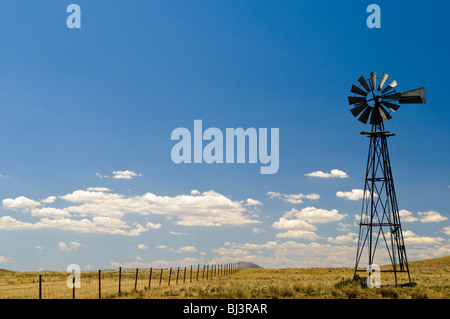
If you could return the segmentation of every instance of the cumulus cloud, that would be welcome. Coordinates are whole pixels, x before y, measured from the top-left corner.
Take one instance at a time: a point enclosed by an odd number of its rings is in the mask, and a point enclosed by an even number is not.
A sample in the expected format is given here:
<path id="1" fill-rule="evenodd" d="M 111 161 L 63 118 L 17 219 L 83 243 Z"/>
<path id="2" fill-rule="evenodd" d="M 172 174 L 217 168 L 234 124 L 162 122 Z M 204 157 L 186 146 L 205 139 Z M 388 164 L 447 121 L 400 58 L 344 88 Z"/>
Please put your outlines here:
<path id="1" fill-rule="evenodd" d="M 399 211 L 400 219 L 403 222 L 413 222 L 418 220 L 418 218 L 414 217 L 412 213 L 412 212 L 403 209 Z"/>
<path id="2" fill-rule="evenodd" d="M 138 176 L 142 176 L 143 175 L 139 173 L 139 174 L 129 170 L 124 170 L 126 171 L 113 171 L 113 179 L 132 179 Z"/>
<path id="3" fill-rule="evenodd" d="M 301 210 L 293 209 L 287 212 L 277 221 L 272 224 L 273 228 L 287 231 L 279 233 L 275 236 L 278 238 L 300 238 L 314 240 L 322 238 L 315 233 L 317 227 L 312 224 L 320 223 L 324 223 L 341 220 L 347 216 L 338 213 L 337 209 L 330 210 L 320 209 L 313 207 L 306 207 Z"/>
<path id="4" fill-rule="evenodd" d="M 70 213 L 69 212 L 62 209 L 55 208 L 51 207 L 44 207 L 40 208 L 35 208 L 31 210 L 31 215 L 37 217 L 51 217 L 55 218 L 66 217 L 70 217 Z"/>
<path id="5" fill-rule="evenodd" d="M 249 198 L 245 200 L 245 204 L 243 205 L 248 206 L 261 206 L 263 205 L 260 201 Z"/>
<path id="6" fill-rule="evenodd" d="M 227 197 L 211 190 L 195 195 L 159 196 L 152 193 L 147 193 L 141 196 L 127 196 L 102 189 L 94 188 L 87 188 L 90 190 L 78 190 L 58 197 L 70 204 L 63 208 L 47 207 L 36 208 L 40 203 L 22 196 L 15 199 L 3 199 L 3 206 L 9 209 L 21 209 L 25 212 L 31 212 L 31 216 L 39 218 L 39 221 L 30 221 L 24 222 L 9 216 L 0 217 L 0 229 L 13 230 L 61 229 L 84 233 L 105 233 L 129 236 L 137 236 L 146 231 L 162 228 L 162 224 L 146 221 L 145 226 L 138 223 L 129 223 L 123 218 L 128 214 L 138 214 L 144 216 L 162 215 L 179 225 L 188 226 L 209 226 L 240 225 L 260 223 L 248 209 L 248 206 L 260 205 L 258 201 L 251 199 L 240 201 L 234 201 Z"/>
<path id="7" fill-rule="evenodd" d="M 46 198 L 41 200 L 40 202 L 43 203 L 52 203 L 58 198 L 55 196 L 50 196 Z"/>
<path id="8" fill-rule="evenodd" d="M 31 208 L 33 208 L 40 205 L 40 203 L 39 202 L 28 198 L 24 196 L 20 196 L 14 199 L 10 198 L 7 198 L 2 200 L 2 204 L 5 208 L 10 209 Z"/>
<path id="9" fill-rule="evenodd" d="M 279 233 L 276 234 L 276 238 L 288 238 L 307 239 L 312 241 L 315 240 L 322 238 L 315 233 L 316 232 L 301 230 L 294 230 L 290 229 L 285 232 Z"/>
<path id="10" fill-rule="evenodd" d="M 334 238 L 332 237 L 328 237 L 327 241 L 333 243 L 339 244 L 354 243 L 358 241 L 358 234 L 350 232 L 349 233 L 345 235 L 341 235 Z"/>
<path id="11" fill-rule="evenodd" d="M 411 231 L 405 230 L 403 233 L 404 240 L 406 245 L 437 245 L 441 244 L 445 241 L 444 239 L 440 237 L 436 237 L 422 236 L 417 235 Z"/>
<path id="12" fill-rule="evenodd" d="M 277 192 L 270 191 L 270 192 L 266 193 L 268 194 L 270 199 L 274 199 L 274 198 L 283 200 L 283 201 L 295 204 L 303 203 L 302 199 L 304 198 L 311 199 L 318 199 L 320 198 L 319 194 L 311 194 L 305 195 L 301 193 L 297 194 L 284 194 Z"/>
<path id="13" fill-rule="evenodd" d="M 307 207 L 300 210 L 295 209 L 291 209 L 291 210 L 285 213 L 284 218 L 297 218 L 308 222 L 313 224 L 316 223 L 324 223 L 336 221 L 339 221 L 343 219 L 348 215 L 344 214 L 339 214 L 338 210 L 336 209 L 329 210 L 321 209 L 313 207 Z"/>
<path id="14" fill-rule="evenodd" d="M 12 263 L 13 261 L 14 260 L 10 257 L 0 256 L 0 264 L 3 263 Z"/>
<path id="15" fill-rule="evenodd" d="M 220 255 L 211 261 L 214 263 L 223 263 L 242 260 L 253 262 L 267 268 L 292 267 L 349 267 L 354 266 L 354 260 L 355 252 L 353 244 L 348 246 L 344 245 L 321 244 L 314 242 L 306 244 L 289 240 L 284 242 L 272 241 L 268 241 L 262 244 L 246 243 L 232 243 L 225 247 L 216 248 L 213 251 Z"/>
<path id="16" fill-rule="evenodd" d="M 442 230 L 445 234 L 450 236 L 450 226 L 446 226 L 448 227 L 444 227 Z"/>
<path id="17" fill-rule="evenodd" d="M 178 236 L 176 235 L 188 235 L 188 233 L 183 232 L 179 232 L 170 231 L 168 232 L 172 235 Z"/>
<path id="18" fill-rule="evenodd" d="M 348 192 L 338 191 L 336 194 L 337 197 L 345 198 L 351 200 L 355 201 L 363 198 L 364 196 L 364 190 L 360 189 L 352 189 L 352 191 Z M 367 189 L 365 193 L 366 199 L 368 196 L 369 198 L 371 194 Z M 374 193 L 374 197 L 377 197 L 378 195 Z"/>
<path id="19" fill-rule="evenodd" d="M 328 173 L 321 171 L 317 171 L 305 174 L 305 176 L 315 177 L 322 178 L 347 178 L 348 176 L 348 174 L 340 170 L 336 169 L 333 169 Z"/>
<path id="20" fill-rule="evenodd" d="M 142 249 L 143 250 L 148 248 L 149 247 L 144 244 L 141 244 L 137 245 L 138 250 L 139 249 Z"/>
<path id="21" fill-rule="evenodd" d="M 440 222 L 444 221 L 448 219 L 447 217 L 441 215 L 439 212 L 435 211 L 429 211 L 427 212 L 418 212 L 418 216 L 424 216 L 420 218 L 420 221 L 424 223 L 435 222 Z"/>
<path id="22" fill-rule="evenodd" d="M 284 217 L 281 217 L 278 221 L 273 223 L 272 226 L 273 228 L 280 229 L 302 230 L 305 231 L 313 231 L 317 230 L 317 227 L 311 224 L 304 220 L 300 219 L 288 219 Z"/>
<path id="23" fill-rule="evenodd" d="M 80 243 L 73 241 L 72 243 L 71 241 L 69 245 L 68 245 L 63 242 L 59 242 L 58 245 L 59 249 L 66 252 L 73 251 L 77 250 L 81 245 Z"/>
<path id="24" fill-rule="evenodd" d="M 89 187 L 85 190 L 89 191 L 104 192 L 110 192 L 114 190 L 106 187 Z"/>

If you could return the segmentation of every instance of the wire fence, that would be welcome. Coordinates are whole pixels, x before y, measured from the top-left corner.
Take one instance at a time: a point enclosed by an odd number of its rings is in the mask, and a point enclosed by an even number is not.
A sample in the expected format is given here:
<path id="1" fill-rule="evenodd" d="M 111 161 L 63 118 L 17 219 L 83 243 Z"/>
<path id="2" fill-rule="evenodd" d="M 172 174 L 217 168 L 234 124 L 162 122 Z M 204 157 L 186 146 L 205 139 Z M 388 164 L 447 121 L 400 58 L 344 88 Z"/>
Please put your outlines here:
<path id="1" fill-rule="evenodd" d="M 119 268 L 94 271 L 72 272 L 53 272 L 49 271 L 41 272 L 0 272 L 0 299 L 110 299 L 128 293 L 149 290 L 153 288 L 190 283 L 198 281 L 209 281 L 220 277 L 229 276 L 242 269 L 257 268 L 262 268 L 254 263 L 246 262 L 238 262 L 236 263 L 200 265 L 201 264 L 180 267 L 160 268 L 138 268 L 132 269 L 119 267 Z"/>

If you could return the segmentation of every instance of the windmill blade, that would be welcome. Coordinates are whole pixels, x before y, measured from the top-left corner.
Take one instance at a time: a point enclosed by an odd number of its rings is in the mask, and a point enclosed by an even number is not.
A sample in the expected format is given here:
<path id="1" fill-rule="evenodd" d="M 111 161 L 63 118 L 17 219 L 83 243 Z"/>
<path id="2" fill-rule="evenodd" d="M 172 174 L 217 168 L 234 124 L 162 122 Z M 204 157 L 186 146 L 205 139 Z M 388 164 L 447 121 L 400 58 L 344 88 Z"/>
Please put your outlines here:
<path id="1" fill-rule="evenodd" d="M 349 96 L 348 98 L 349 104 L 350 105 L 362 102 L 365 102 L 366 100 L 366 98 L 364 97 L 353 97 Z"/>
<path id="2" fill-rule="evenodd" d="M 415 104 L 426 103 L 425 93 L 423 87 L 419 88 L 400 93 L 399 99 L 399 103 L 402 104 Z"/>
<path id="3" fill-rule="evenodd" d="M 365 88 L 367 92 L 370 92 L 371 90 L 369 86 L 363 76 L 361 76 L 358 80 L 359 83 Z"/>
<path id="4" fill-rule="evenodd" d="M 387 92 L 397 86 L 397 81 L 395 80 L 393 80 L 386 88 L 382 90 L 382 92 L 383 94 Z"/>
<path id="5" fill-rule="evenodd" d="M 379 124 L 380 122 L 380 115 L 377 107 L 374 107 L 372 111 L 371 117 L 370 120 L 370 124 L 375 125 Z"/>
<path id="6" fill-rule="evenodd" d="M 359 118 L 358 120 L 365 124 L 367 123 L 370 113 L 372 108 L 370 107 L 366 108 L 365 110 Z"/>
<path id="7" fill-rule="evenodd" d="M 352 84 L 351 92 L 354 93 L 364 96 L 367 96 L 367 92 Z"/>
<path id="8" fill-rule="evenodd" d="M 375 90 L 376 88 L 376 72 L 371 72 L 371 80 L 372 90 Z"/>
<path id="9" fill-rule="evenodd" d="M 356 117 L 366 108 L 370 106 L 365 102 L 363 102 L 350 110 L 354 117 Z"/>
<path id="10" fill-rule="evenodd" d="M 384 100 L 398 100 L 400 97 L 400 93 L 391 93 L 393 94 L 388 94 L 381 97 L 383 101 Z"/>
<path id="11" fill-rule="evenodd" d="M 378 91 L 382 91 L 381 90 L 388 77 L 388 74 L 384 73 L 383 74 L 381 80 L 378 87 Z"/>
<path id="12" fill-rule="evenodd" d="M 396 112 L 400 106 L 396 104 L 385 101 L 381 101 L 381 105 L 382 104 L 390 109 L 391 111 Z"/>
<path id="13" fill-rule="evenodd" d="M 378 109 L 380 116 L 382 120 L 382 121 L 386 121 L 392 118 L 392 116 L 382 107 L 384 106 L 378 105 Z"/>

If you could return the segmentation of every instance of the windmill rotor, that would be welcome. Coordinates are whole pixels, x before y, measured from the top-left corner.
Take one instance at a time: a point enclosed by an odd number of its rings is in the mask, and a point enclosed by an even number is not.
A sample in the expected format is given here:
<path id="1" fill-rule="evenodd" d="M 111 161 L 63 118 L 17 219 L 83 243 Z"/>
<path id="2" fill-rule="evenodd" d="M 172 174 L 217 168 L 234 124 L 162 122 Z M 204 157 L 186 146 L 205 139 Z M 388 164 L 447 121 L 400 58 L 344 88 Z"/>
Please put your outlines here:
<path id="1" fill-rule="evenodd" d="M 358 79 L 359 85 L 352 84 L 350 92 L 354 94 L 353 96 L 348 96 L 349 105 L 353 107 L 350 110 L 353 116 L 359 118 L 357 119 L 366 125 L 368 121 L 371 125 L 377 125 L 392 118 L 391 113 L 397 111 L 401 104 L 419 104 L 426 103 L 425 93 L 423 87 L 403 92 L 396 92 L 397 81 L 394 80 L 385 86 L 389 74 L 383 73 L 381 77 L 377 77 L 377 72 L 371 72 L 369 77 L 365 79 L 363 75 Z"/>

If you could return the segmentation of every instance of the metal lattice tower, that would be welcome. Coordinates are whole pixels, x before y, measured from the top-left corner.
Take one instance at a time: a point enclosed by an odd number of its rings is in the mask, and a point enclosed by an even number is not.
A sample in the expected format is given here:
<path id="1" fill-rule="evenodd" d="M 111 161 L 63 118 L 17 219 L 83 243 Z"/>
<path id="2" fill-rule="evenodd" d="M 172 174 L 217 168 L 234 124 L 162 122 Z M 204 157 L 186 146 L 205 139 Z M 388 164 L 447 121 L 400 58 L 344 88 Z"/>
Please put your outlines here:
<path id="1" fill-rule="evenodd" d="M 354 106 L 350 111 L 355 117 L 359 116 L 358 120 L 365 124 L 370 120 L 372 128 L 370 132 L 360 132 L 369 138 L 369 148 L 362 205 L 354 276 L 359 271 L 368 271 L 358 267 L 362 261 L 363 253 L 367 254 L 368 262 L 367 266 L 377 264 L 376 255 L 378 246 L 385 246 L 393 269 L 385 269 L 381 271 L 394 272 L 395 282 L 397 286 L 397 273 L 407 273 L 410 285 L 411 280 L 397 202 L 387 142 L 387 138 L 396 135 L 384 129 L 384 122 L 392 118 L 390 113 L 397 111 L 401 104 L 410 103 L 426 103 L 424 88 L 398 93 L 394 90 L 398 82 L 393 81 L 383 90 L 383 86 L 388 76 L 384 72 L 377 87 L 376 72 L 372 72 L 371 77 L 366 80 L 362 75 L 358 80 L 359 86 L 352 85 L 351 91 L 355 96 L 348 96 L 349 104 Z"/>

